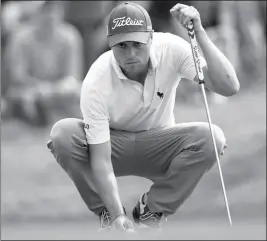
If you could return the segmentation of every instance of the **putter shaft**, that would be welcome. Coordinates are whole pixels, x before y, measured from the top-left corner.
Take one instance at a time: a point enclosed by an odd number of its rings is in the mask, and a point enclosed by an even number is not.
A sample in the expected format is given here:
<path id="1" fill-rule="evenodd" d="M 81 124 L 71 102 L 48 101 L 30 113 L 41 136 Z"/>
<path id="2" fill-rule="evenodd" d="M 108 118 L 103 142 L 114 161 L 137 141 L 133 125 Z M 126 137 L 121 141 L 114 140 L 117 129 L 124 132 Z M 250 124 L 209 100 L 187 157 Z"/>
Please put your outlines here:
<path id="1" fill-rule="evenodd" d="M 187 26 L 188 33 L 190 40 L 191 47 L 194 61 L 199 83 L 201 86 L 203 96 L 205 105 L 206 112 L 210 130 L 212 140 L 215 153 L 216 159 L 218 166 L 223 192 L 225 203 L 227 210 L 228 217 L 229 221 L 229 225 L 232 226 L 232 222 L 226 192 L 222 173 L 219 158 L 216 144 L 212 127 L 212 124 L 210 116 L 206 95 L 204 84 L 204 75 L 201 67 L 200 60 L 200 56 L 198 50 L 197 42 L 195 36 L 194 27 L 192 21 L 190 21 Z"/>
<path id="2" fill-rule="evenodd" d="M 224 181 L 221 169 L 218 153 L 213 131 L 212 126 L 209 110 L 206 95 L 204 85 L 204 83 L 203 83 L 199 85 L 201 85 L 201 87 L 204 99 L 206 111 L 208 121 L 210 129 L 212 140 L 215 152 L 217 162 L 220 175 L 223 192 L 226 206 L 227 210 L 228 217 L 229 221 L 229 225 L 232 226 L 232 222 L 229 207 L 226 192 L 225 188 Z"/>

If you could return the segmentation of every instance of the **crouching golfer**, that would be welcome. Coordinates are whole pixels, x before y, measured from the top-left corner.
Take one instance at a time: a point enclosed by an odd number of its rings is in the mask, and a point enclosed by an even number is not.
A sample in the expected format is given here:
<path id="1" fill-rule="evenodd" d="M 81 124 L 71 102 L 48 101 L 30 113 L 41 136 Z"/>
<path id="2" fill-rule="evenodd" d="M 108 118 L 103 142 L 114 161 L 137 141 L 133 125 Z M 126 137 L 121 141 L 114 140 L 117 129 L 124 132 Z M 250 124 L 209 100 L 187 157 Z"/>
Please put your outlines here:
<path id="1" fill-rule="evenodd" d="M 133 218 L 136 223 L 144 227 L 159 227 L 161 219 L 174 213 L 190 195 L 193 191 L 205 172 L 211 168 L 216 160 L 208 123 L 197 122 L 187 123 L 175 123 L 174 110 L 176 91 L 179 81 L 183 78 L 198 82 L 190 44 L 181 38 L 169 33 L 159 33 L 153 32 L 151 20 L 146 10 L 137 4 L 128 2 L 120 4 L 112 11 L 108 22 L 107 37 L 111 50 L 104 53 L 93 63 L 88 72 L 83 83 L 80 102 L 83 120 L 71 118 L 61 120 L 55 123 L 51 131 L 51 138 L 48 142 L 48 147 L 52 152 L 57 161 L 73 181 L 88 208 L 100 217 L 100 229 L 107 229 L 115 227 L 121 230 L 128 231 L 135 227 L 127 216 L 119 195 L 116 177 L 121 176 L 133 175 L 150 179 L 153 183 L 149 190 L 141 196 L 132 212 Z M 239 89 L 239 83 L 234 69 L 229 61 L 210 40 L 202 26 L 200 16 L 197 10 L 193 7 L 177 3 L 170 11 L 174 18 L 185 27 L 192 19 L 195 29 L 196 37 L 204 55 L 201 60 L 204 76 L 208 76 L 205 86 L 211 90 L 224 96 L 234 95 Z M 219 127 L 214 125 L 214 133 L 219 156 L 226 146 L 226 140 L 222 131 Z"/>

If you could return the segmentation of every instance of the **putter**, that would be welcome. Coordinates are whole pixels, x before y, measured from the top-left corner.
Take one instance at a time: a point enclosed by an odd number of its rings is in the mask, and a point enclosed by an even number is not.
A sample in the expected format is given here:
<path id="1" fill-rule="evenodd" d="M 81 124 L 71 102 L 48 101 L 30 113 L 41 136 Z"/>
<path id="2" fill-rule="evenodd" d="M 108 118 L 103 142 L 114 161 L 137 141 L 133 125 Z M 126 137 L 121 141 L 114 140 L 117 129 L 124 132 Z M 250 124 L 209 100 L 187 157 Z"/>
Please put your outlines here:
<path id="1" fill-rule="evenodd" d="M 226 193 L 224 183 L 223 177 L 222 173 L 219 159 L 216 145 L 214 135 L 212 128 L 212 125 L 209 110 L 205 91 L 204 84 L 204 75 L 200 62 L 200 55 L 199 55 L 197 42 L 195 36 L 194 26 L 192 21 L 190 21 L 187 26 L 188 33 L 190 40 L 191 47 L 194 61 L 196 70 L 198 77 L 198 82 L 201 86 L 202 92 L 204 99 L 205 106 L 207 117 L 209 124 L 211 135 L 215 153 L 218 166 L 220 175 L 223 192 L 229 220 L 229 225 L 232 226 L 232 222 Z"/>

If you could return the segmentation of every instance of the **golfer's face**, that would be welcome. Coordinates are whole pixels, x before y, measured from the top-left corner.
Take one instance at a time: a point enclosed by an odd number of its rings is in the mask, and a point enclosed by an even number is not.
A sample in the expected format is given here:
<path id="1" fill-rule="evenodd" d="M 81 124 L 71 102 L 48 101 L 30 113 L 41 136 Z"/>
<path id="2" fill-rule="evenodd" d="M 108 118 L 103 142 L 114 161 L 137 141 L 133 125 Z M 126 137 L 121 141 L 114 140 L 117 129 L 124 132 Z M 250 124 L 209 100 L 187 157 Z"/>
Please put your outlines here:
<path id="1" fill-rule="evenodd" d="M 138 71 L 143 69 L 147 64 L 149 59 L 149 55 L 150 51 L 151 41 L 147 44 L 143 44 L 138 42 L 126 41 L 128 42 L 122 42 L 118 44 L 113 47 L 112 48 L 114 55 L 115 58 L 119 64 L 124 70 L 132 72 L 133 71 Z"/>

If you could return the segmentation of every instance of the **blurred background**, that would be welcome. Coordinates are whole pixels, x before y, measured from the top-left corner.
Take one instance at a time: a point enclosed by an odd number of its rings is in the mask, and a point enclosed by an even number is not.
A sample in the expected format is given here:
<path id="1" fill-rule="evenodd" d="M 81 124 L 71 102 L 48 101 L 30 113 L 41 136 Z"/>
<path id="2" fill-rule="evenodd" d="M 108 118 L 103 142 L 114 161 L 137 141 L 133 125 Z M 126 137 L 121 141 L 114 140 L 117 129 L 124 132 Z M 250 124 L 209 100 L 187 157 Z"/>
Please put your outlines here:
<path id="1" fill-rule="evenodd" d="M 53 123 L 65 117 L 81 117 L 79 106 L 80 87 L 87 72 L 98 56 L 109 49 L 106 39 L 106 26 L 109 13 L 120 1 L 1 1 L 1 187 L 1 239 L 98 239 L 94 232 L 98 225 L 98 218 L 88 211 L 73 183 L 59 166 L 46 146 Z M 228 199 L 234 225 L 232 229 L 227 229 L 227 216 L 217 164 L 204 176 L 191 196 L 169 220 L 166 234 L 156 238 L 164 239 L 266 239 L 266 5 L 266 1 L 179 1 L 197 8 L 200 13 L 203 25 L 212 40 L 228 58 L 235 68 L 241 85 L 239 93 L 232 97 L 227 98 L 207 91 L 212 122 L 223 129 L 228 142 L 228 146 L 221 162 Z M 191 121 L 207 121 L 202 94 L 199 85 L 181 79 L 177 92 L 175 111 L 176 122 Z M 189 41 L 186 30 L 173 20 L 169 11 L 178 1 L 137 1 L 149 12 L 155 32 L 171 32 Z M 118 178 L 122 200 L 129 214 L 136 203 L 141 193 L 148 190 L 151 184 L 148 180 L 134 177 Z"/>

